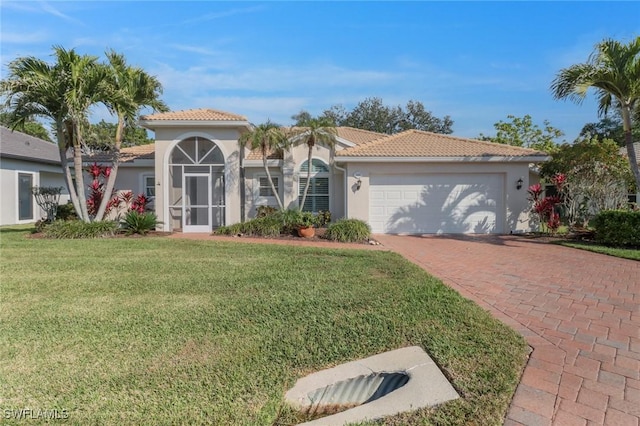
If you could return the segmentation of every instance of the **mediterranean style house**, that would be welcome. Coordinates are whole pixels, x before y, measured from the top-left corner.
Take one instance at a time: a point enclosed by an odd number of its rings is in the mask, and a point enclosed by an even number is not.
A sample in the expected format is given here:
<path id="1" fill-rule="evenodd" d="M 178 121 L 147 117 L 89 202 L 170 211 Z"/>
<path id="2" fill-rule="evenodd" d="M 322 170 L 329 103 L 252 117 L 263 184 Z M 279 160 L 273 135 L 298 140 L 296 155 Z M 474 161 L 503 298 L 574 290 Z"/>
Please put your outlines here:
<path id="1" fill-rule="evenodd" d="M 268 166 L 285 207 L 298 209 L 308 170 L 312 173 L 309 195 L 303 209 L 314 212 L 329 210 L 335 220 L 342 217 L 362 219 L 370 224 L 374 233 L 436 234 L 441 233 L 508 233 L 529 231 L 527 187 L 538 178 L 529 166 L 548 159 L 546 154 L 528 149 L 414 130 L 388 135 L 339 126 L 334 156 L 328 147 L 316 146 L 309 165 L 306 145 L 294 147 L 281 155 L 271 154 L 268 159 Z M 254 217 L 259 205 L 277 205 L 264 170 L 260 153 L 248 151 L 238 143 L 241 134 L 252 127 L 243 115 L 209 109 L 194 109 L 142 116 L 140 125 L 155 132 L 155 144 L 124 149 L 116 189 L 143 192 L 154 199 L 154 206 L 162 231 L 205 232 Z"/>

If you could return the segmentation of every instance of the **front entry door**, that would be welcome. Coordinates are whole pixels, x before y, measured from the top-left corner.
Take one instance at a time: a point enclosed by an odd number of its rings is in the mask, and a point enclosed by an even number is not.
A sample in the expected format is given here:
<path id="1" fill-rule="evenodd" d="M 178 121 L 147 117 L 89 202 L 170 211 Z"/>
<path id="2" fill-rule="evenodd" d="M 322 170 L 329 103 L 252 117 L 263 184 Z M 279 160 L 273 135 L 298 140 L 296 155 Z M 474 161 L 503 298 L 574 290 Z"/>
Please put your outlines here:
<path id="1" fill-rule="evenodd" d="M 211 223 L 211 203 L 210 196 L 211 192 L 210 183 L 211 181 L 209 173 L 185 173 L 183 185 L 183 210 L 182 214 L 183 220 L 183 232 L 209 232 L 212 230 Z"/>

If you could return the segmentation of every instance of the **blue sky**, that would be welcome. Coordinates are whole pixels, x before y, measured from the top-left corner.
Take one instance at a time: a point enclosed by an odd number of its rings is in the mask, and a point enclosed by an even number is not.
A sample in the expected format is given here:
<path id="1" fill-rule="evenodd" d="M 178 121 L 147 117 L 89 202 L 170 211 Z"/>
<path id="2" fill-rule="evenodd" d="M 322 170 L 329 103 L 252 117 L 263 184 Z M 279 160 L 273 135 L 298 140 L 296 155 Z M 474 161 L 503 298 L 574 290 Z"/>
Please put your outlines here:
<path id="1" fill-rule="evenodd" d="M 598 121 L 597 108 L 592 96 L 581 105 L 552 99 L 549 85 L 560 68 L 585 61 L 598 41 L 608 37 L 627 42 L 640 34 L 640 2 L 416 2 L 327 2 L 95 1 L 1 1 L 0 58 L 4 77 L 7 63 L 17 57 L 32 55 L 49 61 L 53 44 L 100 56 L 108 47 L 125 54 L 129 62 L 159 77 L 164 87 L 163 98 L 172 110 L 207 107 L 243 114 L 256 124 L 269 119 L 284 124 L 291 124 L 290 116 L 304 109 L 315 115 L 337 103 L 350 109 L 367 97 L 381 97 L 386 105 L 404 105 L 409 100 L 421 101 L 436 117 L 452 116 L 454 134 L 466 137 L 495 133 L 493 124 L 511 114 L 519 117 L 529 113 L 540 127 L 545 119 L 566 133 L 565 140 L 572 141 L 585 123 Z M 95 110 L 93 120 L 110 119 L 104 110 Z"/>

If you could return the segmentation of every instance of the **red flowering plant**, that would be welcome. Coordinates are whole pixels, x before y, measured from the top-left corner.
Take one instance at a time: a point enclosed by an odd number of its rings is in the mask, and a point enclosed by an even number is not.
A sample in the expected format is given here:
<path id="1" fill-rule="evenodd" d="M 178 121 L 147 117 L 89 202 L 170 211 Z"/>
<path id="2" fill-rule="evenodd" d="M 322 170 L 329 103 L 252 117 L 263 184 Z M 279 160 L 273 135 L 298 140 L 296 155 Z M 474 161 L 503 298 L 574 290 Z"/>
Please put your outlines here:
<path id="1" fill-rule="evenodd" d="M 88 166 L 85 170 L 92 178 L 91 182 L 88 187 L 89 191 L 89 194 L 87 198 L 87 208 L 89 215 L 93 217 L 97 214 L 100 205 L 104 196 L 105 186 L 104 182 L 109 176 L 111 172 L 111 168 L 107 166 L 101 166 L 94 162 L 94 163 Z M 105 214 L 109 214 L 110 211 L 120 206 L 121 202 L 120 198 L 116 195 L 113 194 L 107 205 Z"/>
<path id="2" fill-rule="evenodd" d="M 556 209 L 562 204 L 562 198 L 557 195 L 542 197 L 543 191 L 542 187 L 539 183 L 533 185 L 528 188 L 529 197 L 528 198 L 532 205 L 531 211 L 536 215 L 537 222 L 539 223 L 542 231 L 545 227 L 552 233 L 556 233 L 560 225 L 560 215 Z M 562 174 L 556 174 L 551 180 L 558 192 L 562 192 L 562 188 L 566 181 L 566 176 Z"/>

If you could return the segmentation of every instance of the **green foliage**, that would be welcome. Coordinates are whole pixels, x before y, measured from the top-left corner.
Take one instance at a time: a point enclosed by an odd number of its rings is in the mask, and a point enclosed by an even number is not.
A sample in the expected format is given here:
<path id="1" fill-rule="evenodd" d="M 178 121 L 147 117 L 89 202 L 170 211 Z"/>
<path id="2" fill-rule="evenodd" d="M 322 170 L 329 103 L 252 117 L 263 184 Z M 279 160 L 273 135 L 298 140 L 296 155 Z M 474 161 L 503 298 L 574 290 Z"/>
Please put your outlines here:
<path id="1" fill-rule="evenodd" d="M 160 223 L 157 219 L 156 213 L 150 212 L 139 212 L 135 210 L 127 212 L 121 222 L 122 227 L 127 235 L 136 234 L 145 235 L 150 231 L 155 230 L 156 226 Z"/>
<path id="2" fill-rule="evenodd" d="M 47 129 L 40 123 L 29 117 L 22 121 L 16 120 L 16 118 L 11 116 L 10 113 L 4 112 L 0 112 L 0 123 L 4 126 L 16 130 L 29 135 L 49 142 L 53 142 Z M 14 123 L 18 122 L 18 124 Z"/>
<path id="3" fill-rule="evenodd" d="M 107 221 L 85 222 L 77 220 L 69 220 L 65 221 L 57 220 L 43 228 L 43 234 L 46 238 L 59 239 L 78 239 L 101 238 L 114 236 L 118 230 L 118 223 L 113 221 Z"/>
<path id="4" fill-rule="evenodd" d="M 113 123 L 109 123 L 102 120 L 95 124 L 88 124 L 88 128 L 85 135 L 85 145 L 97 150 L 108 150 L 113 148 L 116 136 L 117 124 Z M 124 125 L 124 134 L 122 142 L 122 147 L 128 147 L 148 144 L 153 143 L 153 139 L 149 138 L 145 129 L 134 124 Z"/>
<path id="5" fill-rule="evenodd" d="M 297 228 L 302 227 L 317 226 L 319 217 L 310 212 L 303 212 L 297 209 L 271 211 L 271 209 L 264 209 L 259 211 L 259 216 L 254 219 L 244 222 L 218 228 L 214 233 L 222 235 L 236 235 L 240 234 L 250 236 L 274 237 L 281 235 L 287 235 L 293 233 Z M 264 214 L 261 217 L 260 213 Z"/>
<path id="6" fill-rule="evenodd" d="M 448 134 L 452 133 L 453 121 L 448 115 L 441 119 L 433 115 L 430 111 L 426 111 L 424 106 L 421 102 L 412 100 L 408 101 L 404 109 L 399 105 L 395 107 L 384 105 L 382 99 L 377 97 L 370 97 L 360 102 L 349 112 L 341 105 L 335 105 L 324 111 L 321 117 L 328 119 L 336 126 L 345 126 L 382 133 L 391 134 L 397 133 L 405 130 L 414 129 L 438 133 Z M 312 116 L 305 110 L 291 117 L 299 127 Z"/>
<path id="7" fill-rule="evenodd" d="M 556 140 L 564 136 L 563 132 L 551 126 L 549 121 L 544 120 L 544 129 L 533 123 L 531 115 L 526 115 L 521 118 L 511 115 L 506 116 L 512 122 L 499 121 L 493 125 L 497 131 L 496 136 L 488 136 L 480 134 L 477 139 L 515 146 L 528 148 L 551 153 L 556 149 Z"/>
<path id="8" fill-rule="evenodd" d="M 634 181 L 628 161 L 619 154 L 619 148 L 616 143 L 608 139 L 602 141 L 585 139 L 571 145 L 567 144 L 561 145 L 553 155 L 552 160 L 543 164 L 541 168 L 541 176 L 548 181 L 558 174 L 563 174 L 567 179 L 561 189 L 566 216 L 571 226 L 577 224 L 584 226 L 601 210 L 615 209 L 626 205 L 628 194 L 634 190 Z"/>
<path id="9" fill-rule="evenodd" d="M 625 246 L 640 247 L 640 211 L 620 210 L 607 210 L 599 213 L 592 222 L 596 232 L 596 240 L 606 245 L 615 246 Z"/>
<path id="10" fill-rule="evenodd" d="M 371 229 L 367 223 L 358 219 L 341 219 L 336 222 L 329 225 L 325 234 L 326 239 L 342 242 L 361 242 L 366 240 L 370 237 Z"/>
<path id="11" fill-rule="evenodd" d="M 584 139 L 592 139 L 597 138 L 598 140 L 611 139 L 619 146 L 621 147 L 625 146 L 625 138 L 622 118 L 620 116 L 620 111 L 616 110 L 613 114 L 605 115 L 601 120 L 596 123 L 586 123 L 581 130 L 578 141 Z M 636 141 L 640 140 L 640 108 L 637 108 L 638 116 L 632 123 L 632 132 L 633 140 Z"/>
<path id="12" fill-rule="evenodd" d="M 256 217 L 259 218 L 265 217 L 273 214 L 277 212 L 279 210 L 275 208 L 276 207 L 263 205 L 264 206 L 258 206 L 256 209 L 257 213 Z"/>
<path id="13" fill-rule="evenodd" d="M 65 204 L 58 205 L 56 213 L 56 219 L 64 221 L 67 220 L 74 220 L 78 219 L 73 203 L 69 202 Z"/>
<path id="14" fill-rule="evenodd" d="M 328 211 L 318 211 L 316 218 L 317 222 L 316 225 L 319 227 L 323 227 L 327 225 L 327 224 L 331 222 L 331 212 L 327 210 Z"/>

